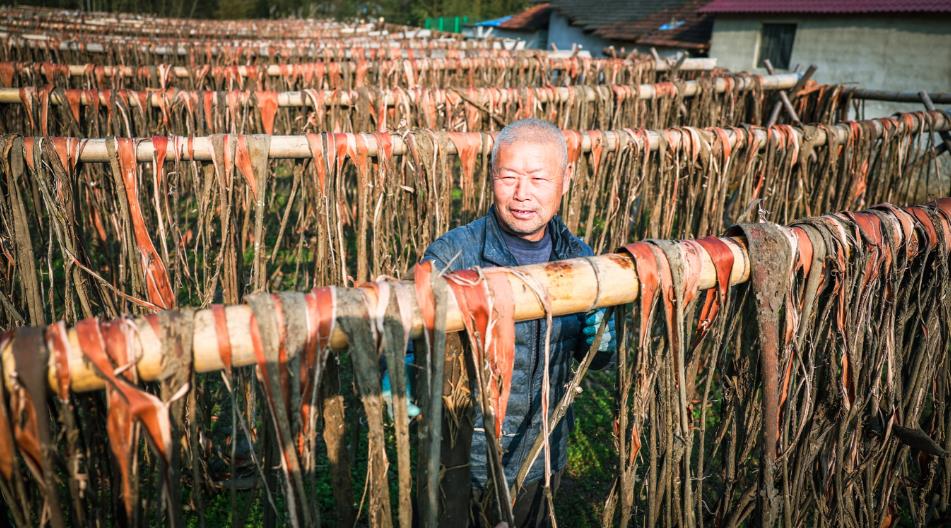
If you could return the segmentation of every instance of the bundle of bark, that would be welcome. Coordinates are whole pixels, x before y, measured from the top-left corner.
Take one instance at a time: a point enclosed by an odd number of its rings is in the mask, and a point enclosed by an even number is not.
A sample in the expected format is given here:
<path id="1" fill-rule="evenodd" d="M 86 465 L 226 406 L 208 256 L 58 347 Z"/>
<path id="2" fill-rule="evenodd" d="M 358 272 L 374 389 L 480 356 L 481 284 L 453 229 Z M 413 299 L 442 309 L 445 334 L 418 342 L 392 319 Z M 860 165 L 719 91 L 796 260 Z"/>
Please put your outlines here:
<path id="1" fill-rule="evenodd" d="M 632 314 L 636 329 L 626 336 L 628 345 L 619 365 L 618 477 L 604 508 L 604 524 L 670 526 L 761 524 L 765 526 L 893 526 L 908 522 L 918 526 L 947 524 L 951 510 L 951 409 L 945 400 L 951 390 L 949 332 L 949 273 L 951 200 L 945 198 L 930 206 L 899 208 L 886 204 L 867 210 L 802 219 L 785 228 L 768 223 L 742 224 L 728 231 L 744 239 L 750 264 L 750 282 L 733 288 L 727 279 L 733 258 L 716 240 L 703 239 L 676 248 L 666 241 L 639 242 L 625 247 L 635 260 L 643 294 Z M 718 286 L 701 297 L 696 290 L 696 257 L 707 254 L 717 266 Z"/>

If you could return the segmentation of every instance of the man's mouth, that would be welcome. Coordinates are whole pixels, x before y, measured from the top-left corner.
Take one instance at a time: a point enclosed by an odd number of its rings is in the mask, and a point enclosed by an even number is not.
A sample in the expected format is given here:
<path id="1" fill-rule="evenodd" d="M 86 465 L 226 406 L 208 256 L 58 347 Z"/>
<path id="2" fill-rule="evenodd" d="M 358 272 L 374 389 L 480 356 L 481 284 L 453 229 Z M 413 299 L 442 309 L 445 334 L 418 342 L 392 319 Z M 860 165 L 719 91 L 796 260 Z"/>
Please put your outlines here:
<path id="1" fill-rule="evenodd" d="M 522 209 L 518 209 L 510 208 L 511 214 L 517 219 L 529 219 L 536 213 L 532 210 Z"/>

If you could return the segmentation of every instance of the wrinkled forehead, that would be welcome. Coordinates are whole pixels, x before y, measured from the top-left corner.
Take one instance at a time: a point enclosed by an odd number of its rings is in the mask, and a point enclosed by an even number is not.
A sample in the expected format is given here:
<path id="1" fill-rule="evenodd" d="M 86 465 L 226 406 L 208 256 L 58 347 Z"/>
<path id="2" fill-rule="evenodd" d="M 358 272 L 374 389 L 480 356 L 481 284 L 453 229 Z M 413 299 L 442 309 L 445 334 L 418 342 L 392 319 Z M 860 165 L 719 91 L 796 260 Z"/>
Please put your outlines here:
<path id="1" fill-rule="evenodd" d="M 514 142 L 500 147 L 495 164 L 495 169 L 499 171 L 513 170 L 519 172 L 545 172 L 555 176 L 563 174 L 565 168 L 557 144 L 550 141 L 536 141 L 524 140 L 518 142 Z"/>
<path id="2" fill-rule="evenodd" d="M 530 130 L 520 130 L 518 135 L 498 144 L 493 161 L 496 168 L 502 168 L 499 164 L 502 160 L 522 164 L 526 163 L 535 164 L 543 163 L 553 170 L 560 172 L 567 166 L 567 148 L 562 134 L 554 135 L 546 131 L 528 129 Z"/>

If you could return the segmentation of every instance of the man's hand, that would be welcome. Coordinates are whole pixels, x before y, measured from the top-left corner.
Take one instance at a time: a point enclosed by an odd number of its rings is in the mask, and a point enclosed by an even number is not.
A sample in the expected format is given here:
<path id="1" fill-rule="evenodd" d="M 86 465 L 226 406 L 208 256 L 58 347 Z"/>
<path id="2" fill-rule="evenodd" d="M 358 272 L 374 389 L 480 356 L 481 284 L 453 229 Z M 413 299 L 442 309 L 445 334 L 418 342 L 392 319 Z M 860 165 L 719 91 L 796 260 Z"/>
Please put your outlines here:
<path id="1" fill-rule="evenodd" d="M 411 386 L 411 378 L 409 368 L 414 362 L 414 353 L 407 353 L 405 356 L 405 371 L 406 404 L 408 416 L 411 420 L 422 412 L 419 407 L 412 403 Z M 388 414 L 393 418 L 393 403 L 391 383 L 389 373 L 384 361 L 382 366 L 381 393 L 386 402 Z"/>
<path id="2" fill-rule="evenodd" d="M 583 330 L 586 345 L 590 348 L 593 343 L 598 331 L 600 325 L 606 313 L 606 309 L 603 308 L 587 313 Z M 602 335 L 597 352 L 606 352 L 614 349 L 614 339 L 615 325 L 613 317 L 608 320 L 607 325 Z"/>

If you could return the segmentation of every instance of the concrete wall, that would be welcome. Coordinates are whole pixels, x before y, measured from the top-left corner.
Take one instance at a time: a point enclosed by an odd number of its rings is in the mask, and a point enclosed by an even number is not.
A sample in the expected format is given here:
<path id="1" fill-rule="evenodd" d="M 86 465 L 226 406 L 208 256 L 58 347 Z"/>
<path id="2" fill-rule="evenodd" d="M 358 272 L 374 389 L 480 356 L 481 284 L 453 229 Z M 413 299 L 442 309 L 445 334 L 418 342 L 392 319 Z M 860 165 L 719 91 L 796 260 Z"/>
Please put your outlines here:
<path id="1" fill-rule="evenodd" d="M 517 49 L 544 49 L 547 44 L 547 31 L 542 30 L 536 31 L 518 31 L 502 29 L 497 27 L 467 26 L 462 32 L 463 35 L 470 38 L 485 38 L 487 37 L 508 39 L 519 43 Z M 510 46 L 510 43 L 505 45 Z"/>
<path id="2" fill-rule="evenodd" d="M 951 15 L 917 16 L 892 16 L 838 17 L 718 16 L 715 21 L 709 56 L 718 58 L 718 65 L 736 71 L 763 71 L 755 68 L 758 57 L 762 23 L 796 23 L 797 27 L 790 63 L 793 68 L 798 63 L 804 70 L 810 63 L 819 67 L 814 77 L 817 81 L 831 83 L 854 83 L 870 89 L 918 92 L 922 90 L 941 92 L 951 91 Z M 921 110 L 923 105 L 868 101 L 865 110 L 865 117 L 877 117 L 900 111 Z"/>
<path id="3" fill-rule="evenodd" d="M 580 28 L 572 25 L 569 20 L 558 12 L 552 11 L 549 23 L 547 47 L 550 49 L 551 45 L 555 44 L 559 50 L 571 50 L 575 44 L 580 45 L 582 49 L 589 51 L 595 57 L 602 55 L 603 48 L 609 46 L 611 42 L 584 31 Z"/>
<path id="4" fill-rule="evenodd" d="M 627 51 L 637 51 L 641 53 L 650 53 L 651 46 L 634 45 L 629 42 L 612 41 L 597 36 L 578 27 L 572 25 L 568 19 L 556 11 L 552 11 L 549 23 L 547 46 L 549 50 L 553 42 L 560 51 L 572 50 L 573 45 L 578 44 L 585 50 L 589 51 L 594 58 L 604 56 L 603 49 L 613 45 L 619 52 L 623 47 Z M 677 56 L 685 52 L 682 48 L 654 47 L 660 56 L 669 57 Z"/>
<path id="5" fill-rule="evenodd" d="M 495 28 L 491 36 L 499 38 L 505 38 L 524 41 L 526 48 L 537 49 L 544 49 L 547 45 L 547 31 L 541 31 L 530 32 L 526 31 L 517 31 Z"/>

